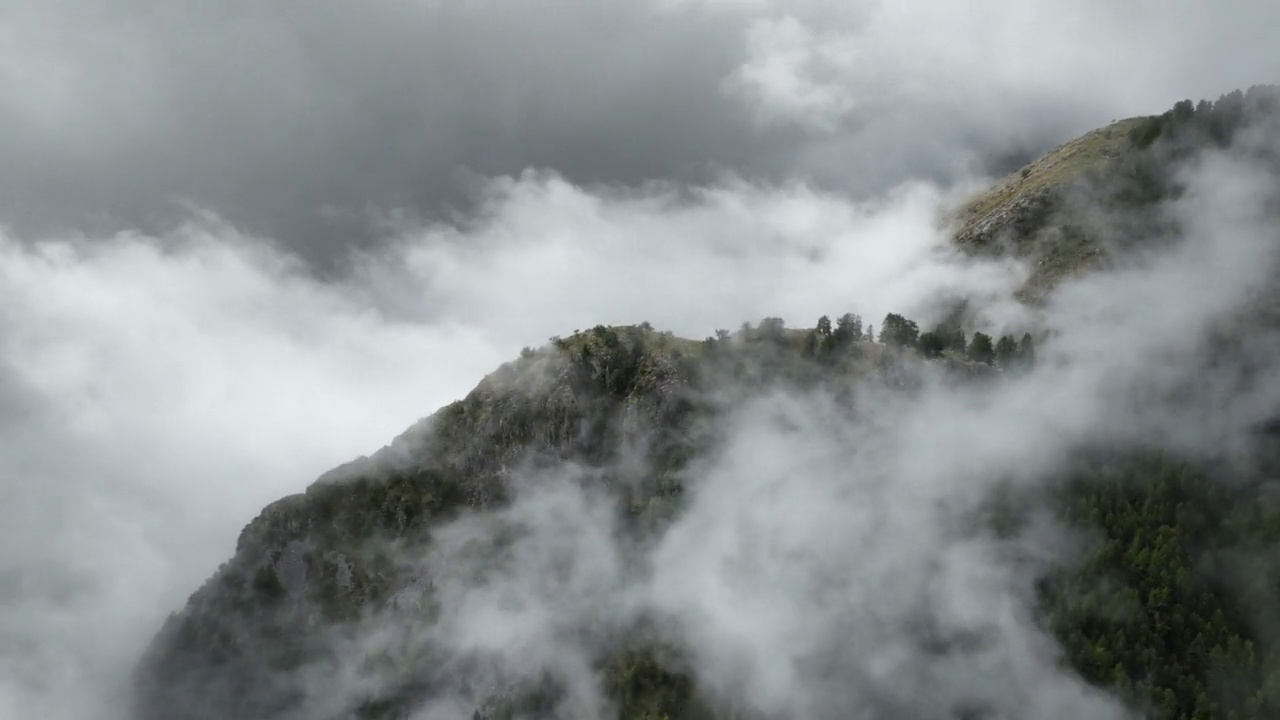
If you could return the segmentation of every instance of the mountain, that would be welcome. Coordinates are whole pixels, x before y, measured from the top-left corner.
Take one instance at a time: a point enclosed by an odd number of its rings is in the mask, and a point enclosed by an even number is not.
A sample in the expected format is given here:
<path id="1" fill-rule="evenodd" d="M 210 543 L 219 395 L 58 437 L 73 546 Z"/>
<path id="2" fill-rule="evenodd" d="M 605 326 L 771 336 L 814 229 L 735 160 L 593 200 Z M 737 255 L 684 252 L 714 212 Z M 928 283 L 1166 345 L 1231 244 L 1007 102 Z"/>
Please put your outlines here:
<path id="1" fill-rule="evenodd" d="M 484 379 L 474 391 L 414 426 L 381 451 L 330 471 L 304 492 L 269 505 L 241 534 L 234 557 L 161 630 L 139 672 L 140 718 L 266 717 L 294 711 L 308 690 L 305 678 L 289 672 L 324 659 L 326 641 L 311 642 L 333 625 L 356 621 L 369 611 L 395 613 L 410 595 L 414 609 L 429 601 L 429 581 L 412 568 L 396 568 L 397 558 L 429 547 L 432 527 L 464 513 L 498 508 L 511 499 L 511 475 L 571 462 L 595 469 L 590 480 L 611 493 L 628 532 L 640 537 L 653 533 L 677 507 L 683 489 L 679 471 L 708 439 L 704 426 L 731 397 L 711 399 L 697 390 L 716 376 L 732 377 L 743 395 L 773 382 L 817 383 L 841 376 L 856 377 L 871 371 L 867 341 L 833 342 L 822 356 L 803 359 L 805 334 L 780 329 L 739 333 L 737 337 L 698 343 L 643 327 L 598 327 L 525 354 Z M 356 717 L 394 717 L 461 670 L 399 659 L 398 680 L 385 695 L 357 701 Z M 639 697 L 634 701 L 666 713 L 689 702 L 688 689 L 672 699 L 650 698 L 642 684 L 679 680 L 657 664 L 655 650 L 641 645 L 604 660 L 613 681 Z M 514 707 L 530 701 L 516 689 L 499 689 L 484 717 L 508 717 Z"/>
<path id="2" fill-rule="evenodd" d="M 767 413 L 781 414 L 783 426 L 822 418 L 793 435 L 798 474 L 832 445 L 807 439 L 826 432 L 865 439 L 866 476 L 885 454 L 899 464 L 946 453 L 927 433 L 916 447 L 899 447 L 899 427 L 1008 395 L 1015 408 L 1037 372 L 1037 348 L 1054 347 L 1056 328 L 1034 327 L 996 339 L 955 317 L 922 334 L 914 321 L 892 313 L 869 339 L 860 316 L 850 314 L 794 330 L 775 317 L 698 342 L 641 326 L 598 327 L 528 350 L 487 377 L 471 393 L 419 422 L 383 449 L 328 472 L 303 492 L 268 505 L 241 533 L 233 556 L 164 624 L 135 672 L 137 720 L 309 718 L 516 717 L 726 718 L 778 716 L 760 697 L 710 672 L 696 622 L 673 627 L 647 598 L 653 577 L 698 548 L 679 539 L 698 532 L 681 524 L 747 426 Z M 1274 620 L 1280 597 L 1280 503 L 1275 503 L 1276 435 L 1264 423 L 1249 430 L 1247 459 L 1192 453 L 1176 443 L 1113 437 L 1072 446 L 1067 458 L 1020 484 L 1016 464 L 974 493 L 928 489 L 953 504 L 977 497 L 954 514 L 956 541 L 1017 556 L 992 566 L 1029 581 L 1035 622 L 1061 650 L 1061 659 L 1025 661 L 1080 682 L 1063 708 L 1104 708 L 1098 689 L 1150 718 L 1271 718 L 1280 713 L 1280 644 Z M 1061 145 L 956 210 L 955 244 L 974 257 L 1015 256 L 1032 269 L 1020 299 L 1039 307 L 1064 283 L 1170 247 L 1182 229 L 1160 209 L 1186 193 L 1185 168 L 1211 150 L 1273 162 L 1275 88 L 1256 88 L 1209 103 L 1181 103 L 1165 115 L 1121 121 Z M 981 677 L 1005 677 L 1008 629 L 950 631 L 946 612 L 927 608 L 888 612 L 908 625 L 885 646 L 856 634 L 878 624 L 844 618 L 829 632 L 858 631 L 815 656 L 772 658 L 783 670 L 730 670 L 722 677 L 805 675 L 806 687 L 849 663 L 850 648 L 899 648 L 929 672 L 899 692 L 888 679 L 831 676 L 831 687 L 865 683 L 867 717 L 954 718 L 1077 717 L 1010 687 L 949 687 L 946 673 L 966 664 Z M 1258 382 L 1271 366 L 1242 363 L 1245 330 L 1214 338 L 1196 371 L 1158 387 L 1161 412 L 1209 412 L 1201 384 Z M 1044 517 L 1074 533 L 1076 553 L 1040 559 L 1031 540 Z M 808 717 L 848 717 L 849 710 L 817 694 L 805 700 Z M 787 497 L 763 494 L 740 499 L 751 513 L 785 512 Z M 947 460 L 958 482 L 967 477 L 967 451 Z M 543 624 L 534 635 L 501 624 L 512 617 Z M 550 609 L 533 602 L 543 583 L 554 584 Z M 728 655 L 717 668 L 765 661 Z M 885 536 L 910 546 L 916 534 L 894 535 L 890 517 Z M 785 559 L 770 569 L 788 583 Z M 764 521 L 755 542 L 772 543 Z M 892 567 L 871 576 L 895 581 Z M 742 633 L 759 620 L 746 613 Z"/>
<path id="3" fill-rule="evenodd" d="M 1099 265 L 1102 253 L 1096 242 L 1091 242 L 1072 221 L 1078 219 L 1068 209 L 1073 193 L 1082 193 L 1090 181 L 1104 175 L 1135 149 L 1129 137 L 1147 122 L 1148 118 L 1132 118 L 1114 123 L 1058 146 L 1037 160 L 998 182 L 993 188 L 961 207 L 957 214 L 956 244 L 971 252 L 997 252 L 1032 258 L 1035 271 L 1024 292 L 1034 298 L 1068 274 Z"/>
<path id="4" fill-rule="evenodd" d="M 1239 153 L 1275 164 L 1275 150 L 1269 139 L 1276 133 L 1275 109 L 1280 102 L 1276 86 L 1254 86 L 1246 92 L 1234 91 L 1213 102 L 1182 101 L 1163 115 L 1124 119 L 1062 144 L 995 185 L 957 210 L 953 218 L 956 243 L 970 253 L 1011 255 L 1027 261 L 1033 271 L 1019 296 L 1037 303 L 1063 279 L 1087 270 L 1107 267 L 1139 243 L 1176 235 L 1164 220 L 1154 215 L 1163 202 L 1179 197 L 1182 191 L 1181 173 L 1189 161 L 1208 150 Z"/>

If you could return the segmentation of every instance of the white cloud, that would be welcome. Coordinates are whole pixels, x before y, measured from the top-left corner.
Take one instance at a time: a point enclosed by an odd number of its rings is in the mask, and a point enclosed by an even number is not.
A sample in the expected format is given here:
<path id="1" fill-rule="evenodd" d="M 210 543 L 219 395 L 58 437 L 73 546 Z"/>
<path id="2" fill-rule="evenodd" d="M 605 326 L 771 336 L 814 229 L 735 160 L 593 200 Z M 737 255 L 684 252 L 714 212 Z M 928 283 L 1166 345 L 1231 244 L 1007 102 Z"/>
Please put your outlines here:
<path id="1" fill-rule="evenodd" d="M 1073 453 L 1096 442 L 1162 442 L 1191 453 L 1217 454 L 1280 400 L 1280 387 L 1262 388 L 1267 398 L 1201 381 L 1209 330 L 1246 306 L 1274 275 L 1279 245 L 1269 214 L 1275 178 L 1224 156 L 1209 156 L 1189 174 L 1188 195 L 1170 211 L 1184 220 L 1185 236 L 1112 272 L 1085 277 L 1065 286 L 1045 310 L 1044 322 L 1057 332 L 1034 372 L 985 385 L 958 385 L 932 375 L 917 393 L 862 386 L 850 407 L 822 394 L 765 396 L 724 417 L 722 445 L 686 470 L 686 504 L 670 529 L 643 559 L 649 575 L 623 572 L 618 558 L 635 549 L 616 539 L 611 516 L 567 484 L 520 497 L 507 515 L 537 528 L 516 546 L 521 557 L 477 587 L 456 578 L 444 578 L 446 630 L 435 638 L 463 653 L 480 647 L 516 676 L 549 672 L 573 686 L 575 703 L 600 703 L 582 671 L 600 639 L 592 631 L 618 631 L 639 618 L 655 619 L 688 654 L 693 674 L 716 700 L 732 699 L 744 713 L 778 717 L 936 717 L 965 708 L 986 708 L 999 717 L 1116 719 L 1132 717 L 1122 704 L 1063 668 L 1057 647 L 1036 620 L 1034 582 L 1049 562 L 1069 555 L 1074 539 L 1042 517 L 1013 539 L 999 539 L 975 527 L 972 515 L 997 484 L 1010 481 L 1031 487 L 1056 474 Z M 473 528 L 474 518 L 445 532 L 445 538 Z M 601 226 L 578 219 L 598 239 Z M 1192 389 L 1192 403 L 1170 400 Z M 769 218 L 769 203 L 751 203 Z M 607 204 L 591 206 L 595 219 Z M 669 226 L 682 227 L 676 211 Z"/>
<path id="2" fill-rule="evenodd" d="M 678 190 L 661 186 L 642 191 L 600 191 L 574 186 L 556 175 L 532 172 L 495 182 L 476 219 L 465 228 L 438 225 L 404 236 L 396 254 L 368 259 L 362 272 L 367 284 L 383 294 L 388 305 L 454 317 L 495 327 L 519 336 L 522 342 L 540 342 L 546 337 L 526 330 L 532 326 L 561 332 L 595 325 L 649 322 L 695 338 L 710 335 L 714 329 L 770 315 L 780 315 L 794 326 L 810 326 L 818 316 L 856 310 L 875 323 L 889 311 L 919 311 L 936 292 L 953 292 L 991 301 L 1005 297 L 1022 279 L 1022 269 L 1010 262 L 971 263 L 949 248 L 936 222 L 941 206 L 952 198 L 925 184 L 908 184 L 874 203 L 857 203 L 798 184 L 771 187 L 730 180 L 718 186 Z"/>
<path id="3" fill-rule="evenodd" d="M 725 83 L 725 90 L 742 94 L 747 101 L 755 105 L 762 121 L 796 123 L 815 130 L 833 131 L 859 106 L 844 76 L 855 69 L 856 59 L 849 51 L 849 42 L 841 36 L 819 36 L 791 15 L 774 20 L 755 20 L 748 33 L 749 59 Z"/>
<path id="4" fill-rule="evenodd" d="M 159 623 L 232 551 L 237 533 L 267 502 L 301 489 L 322 471 L 380 446 L 419 417 L 464 394 L 479 378 L 525 346 L 594 323 L 651 322 L 698 338 L 743 320 L 781 313 L 798 326 L 847 309 L 875 314 L 917 306 L 938 285 L 997 294 L 1018 281 L 1014 267 L 969 264 L 937 246 L 941 237 L 933 224 L 944 195 L 925 185 L 906 186 L 879 204 L 857 204 L 798 185 L 764 187 L 735 180 L 683 194 L 664 186 L 642 191 L 587 190 L 548 173 L 494 180 L 478 217 L 462 225 L 408 230 L 384 254 L 368 256 L 356 278 L 325 283 L 303 272 L 297 262 L 211 216 L 198 216 L 173 235 L 51 239 L 27 244 L 9 233 L 0 239 L 0 340 L 5 361 L 0 388 L 9 404 L 0 435 L 0 487 L 10 500 L 1 508 L 6 609 L 0 630 L 19 651 L 3 658 L 0 705 L 7 715 L 64 718 L 108 715 L 102 705 L 119 699 L 128 666 Z"/>
<path id="5" fill-rule="evenodd" d="M 167 234 L 0 235 L 0 717 L 114 718 L 129 666 L 158 623 L 230 553 L 237 532 L 266 502 L 301 488 L 323 470 L 381 445 L 411 422 L 461 394 L 521 347 L 579 327 L 646 320 L 694 338 L 770 314 L 807 326 L 819 315 L 858 310 L 873 324 L 891 310 L 922 319 L 936 290 L 979 296 L 997 327 L 1023 319 L 1005 298 L 1021 274 L 1012 264 L 967 264 L 939 245 L 935 211 L 952 198 L 915 175 L 967 176 L 992 146 L 1033 145 L 1122 116 L 1275 78 L 1280 4 L 1248 0 L 1222 8 L 1185 0 L 1152 11 L 1148 3 L 837 3 L 744 0 L 647 4 L 591 3 L 517 12 L 502 4 L 336 3 L 322 12 L 309 5 L 200 7 L 109 1 L 9 3 L 0 8 L 0 112 L 6 222 L 58 227 L 138 226 L 170 211 L 170 193 L 184 194 L 257 228 L 277 225 L 296 252 L 323 246 L 308 218 L 324 203 L 344 212 L 430 205 L 459 166 L 516 174 L 532 162 L 550 167 L 488 182 L 475 216 L 455 224 L 406 225 L 363 256 L 355 273 L 319 281 L 272 243 L 207 216 Z M 973 410 L 971 398 L 944 394 L 899 420 L 938 447 L 964 442 L 961 471 L 1054 459 L 1048 448 L 1098 432 L 1165 433 L 1194 446 L 1266 411 L 1266 392 L 1246 406 L 1210 386 L 1203 423 L 1170 422 L 1148 405 L 1197 355 L 1187 340 L 1237 302 L 1267 267 L 1269 237 L 1248 219 L 1257 183 L 1232 184 L 1247 173 L 1210 166 L 1191 225 L 1202 242 L 1144 272 L 1097 278 L 1065 291 L 1054 314 L 1063 338 L 1039 377 Z M 741 527 L 776 532 L 772 547 L 707 542 L 705 555 L 680 558 L 695 568 L 726 553 L 767 563 L 828 537 L 860 543 L 860 528 L 795 528 L 743 511 L 703 530 L 732 539 Z M 941 559 L 935 581 L 972 601 L 970 577 L 1009 579 L 983 548 L 957 547 L 939 555 L 929 528 L 907 560 Z M 797 597 L 764 596 L 755 610 L 778 622 L 738 641 L 761 648 L 794 629 L 795 655 L 818 633 Z M 883 500 L 891 531 L 911 537 L 914 492 L 937 499 L 935 461 L 917 453 L 900 459 L 903 477 L 924 479 Z M 725 166 L 741 176 L 701 186 L 578 186 L 555 173 L 628 183 L 647 177 L 689 177 L 692 167 Z M 1007 604 L 946 606 L 944 610 L 999 625 L 1015 658 L 1029 632 Z M 837 484 L 782 498 L 781 509 L 835 523 Z M 747 664 L 741 676 L 760 680 L 761 702 L 783 703 L 795 668 Z M 713 653 L 742 616 L 726 610 L 705 627 Z M 675 594 L 662 601 L 680 613 L 721 612 Z M 750 486 L 775 492 L 781 455 Z M 790 569 L 802 588 L 829 559 Z M 817 451 L 811 476 L 821 478 L 840 458 Z M 859 203 L 819 187 L 847 187 L 877 199 Z M 327 253 L 344 259 L 351 238 L 339 231 Z M 765 130 L 738 121 L 742 108 L 774 123 Z M 867 554 L 858 557 L 888 582 L 896 578 Z M 783 119 L 802 128 L 799 139 L 776 127 Z M 708 587 L 707 602 L 729 591 Z"/>
<path id="6" fill-rule="evenodd" d="M 57 718 L 113 717 L 131 665 L 160 622 L 230 554 L 239 529 L 266 503 L 302 488 L 320 472 L 379 446 L 429 409 L 454 398 L 475 379 L 476 367 L 504 360 L 481 330 L 452 326 L 416 327 L 387 322 L 340 287 L 327 287 L 296 272 L 287 261 L 222 227 L 196 224 L 174 238 L 121 237 L 23 245 L 8 235 L 0 240 L 0 340 L 4 353 L 5 416 L 0 439 L 0 587 L 0 646 L 0 716 Z"/>

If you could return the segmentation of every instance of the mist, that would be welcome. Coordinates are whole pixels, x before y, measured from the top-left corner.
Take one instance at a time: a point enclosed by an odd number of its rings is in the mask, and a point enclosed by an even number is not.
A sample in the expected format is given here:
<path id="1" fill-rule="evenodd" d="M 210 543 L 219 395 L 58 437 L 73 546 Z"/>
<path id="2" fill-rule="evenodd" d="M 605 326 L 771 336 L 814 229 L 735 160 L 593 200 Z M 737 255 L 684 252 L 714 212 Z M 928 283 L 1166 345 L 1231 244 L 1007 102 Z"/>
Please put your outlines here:
<path id="1" fill-rule="evenodd" d="M 548 671 L 567 682 L 571 706 L 605 717 L 610 710 L 584 668 L 594 646 L 578 638 L 583 616 L 606 636 L 646 617 L 690 635 L 689 660 L 712 694 L 749 698 L 755 711 L 821 719 L 851 704 L 923 717 L 955 702 L 977 702 L 1027 717 L 1122 717 L 1120 707 L 1053 665 L 1054 647 L 1029 618 L 1028 570 L 1060 550 L 1051 526 L 1011 541 L 952 534 L 953 522 L 1001 477 L 1037 483 L 1072 449 L 1100 437 L 1158 438 L 1197 452 L 1268 416 L 1276 388 L 1202 387 L 1193 412 L 1170 413 L 1158 400 L 1200 368 L 1203 332 L 1248 303 L 1273 267 L 1274 232 L 1264 209 L 1275 178 L 1226 158 L 1207 159 L 1182 212 L 1193 230 L 1167 258 L 1067 285 L 1036 315 L 1009 299 L 1029 270 L 1011 261 L 971 261 L 951 250 L 939 216 L 992 176 L 1084 129 L 1263 80 L 1280 62 L 1271 36 L 1280 8 L 1259 0 L 1220 13 L 1186 1 L 1152 14 L 1142 3 L 1004 4 L 761 2 L 562 3 L 556 7 L 443 2 L 161 6 L 140 1 L 26 2 L 0 2 L 0 161 L 0 401 L 0 717 L 125 719 L 130 669 L 159 626 L 234 551 L 236 535 L 268 502 L 301 490 L 325 470 L 374 450 L 520 352 L 578 328 L 645 321 L 694 339 L 769 315 L 806 328 L 820 315 L 856 311 L 875 324 L 888 311 L 931 322 L 939 297 L 967 297 L 990 331 L 1049 326 L 1057 333 L 1036 373 L 982 399 L 935 384 L 913 403 L 861 395 L 877 412 L 849 417 L 824 397 L 771 397 L 738 411 L 717 455 L 691 470 L 692 502 L 661 544 L 633 558 L 572 472 L 517 500 L 506 520 L 531 527 L 529 575 L 567 555 L 576 574 L 563 587 L 531 588 L 534 577 L 509 576 L 499 588 L 526 601 L 516 612 L 460 581 L 444 625 L 423 637 L 496 663 L 498 678 Z M 918 618 L 995 638 L 972 668 L 921 658 L 897 630 Z M 445 697 L 423 717 L 454 717 L 471 697 Z M 338 684 L 335 704 L 359 690 Z"/>
<path id="2" fill-rule="evenodd" d="M 1280 402 L 1274 383 L 1249 389 L 1202 382 L 1213 329 L 1243 310 L 1267 287 L 1280 258 L 1273 216 L 1277 177 L 1229 155 L 1208 155 L 1187 170 L 1188 193 L 1165 211 L 1184 220 L 1185 233 L 1161 253 L 1065 284 L 1034 320 L 1055 331 L 1034 371 L 989 385 L 957 384 L 940 371 L 928 371 L 917 393 L 864 383 L 848 405 L 824 391 L 774 391 L 752 398 L 722 418 L 719 442 L 682 472 L 690 498 L 654 545 L 634 545 L 589 469 L 515 470 L 516 501 L 503 511 L 468 515 L 435 533 L 430 557 L 419 558 L 438 593 L 439 615 L 425 625 L 416 614 L 373 620 L 348 651 L 351 663 L 388 650 L 380 622 L 393 623 L 396 642 L 429 649 L 442 665 L 465 667 L 469 681 L 437 694 L 414 718 L 452 718 L 513 687 L 551 677 L 561 689 L 557 716 L 609 717 L 613 711 L 591 662 L 636 626 L 676 648 L 709 701 L 744 717 L 833 718 L 940 718 L 968 712 L 1003 718 L 1132 718 L 1134 709 L 1088 685 L 1063 665 L 1055 641 L 1040 628 L 1034 582 L 1088 541 L 1041 514 L 1012 536 L 1000 536 L 974 522 L 994 490 L 1005 485 L 1033 489 L 1059 476 L 1075 453 L 1098 444 L 1160 445 L 1195 458 L 1248 452 L 1237 443 Z M 321 681 L 323 705 L 331 710 L 356 703 L 369 686 Z M 504 550 L 490 545 L 501 528 L 518 539 Z M 1274 354 L 1242 358 L 1274 368 Z M 992 268 L 955 265 L 967 272 L 984 274 Z"/>
<path id="3" fill-rule="evenodd" d="M 341 284 L 317 279 L 296 259 L 206 213 L 167 236 L 128 234 L 26 242 L 8 235 L 2 245 L 5 415 L 5 476 L 6 621 L 5 711 L 15 716 L 108 717 L 125 692 L 128 668 L 159 625 L 230 554 L 239 531 L 265 504 L 304 487 L 326 470 L 377 448 L 415 421 L 468 391 L 482 375 L 515 356 L 521 347 L 600 322 L 652 322 L 696 337 L 751 317 L 784 312 L 798 325 L 837 309 L 927 306 L 936 287 L 1006 297 L 1022 275 L 1010 264 L 973 265 L 945 247 L 936 219 L 946 195 L 927 185 L 905 186 L 880 203 L 862 204 L 797 185 L 780 188 L 739 183 L 697 189 L 691 201 L 661 189 L 598 196 L 553 174 L 494 180 L 485 210 L 465 225 L 402 228 L 382 255 L 365 255 L 357 272 Z"/>

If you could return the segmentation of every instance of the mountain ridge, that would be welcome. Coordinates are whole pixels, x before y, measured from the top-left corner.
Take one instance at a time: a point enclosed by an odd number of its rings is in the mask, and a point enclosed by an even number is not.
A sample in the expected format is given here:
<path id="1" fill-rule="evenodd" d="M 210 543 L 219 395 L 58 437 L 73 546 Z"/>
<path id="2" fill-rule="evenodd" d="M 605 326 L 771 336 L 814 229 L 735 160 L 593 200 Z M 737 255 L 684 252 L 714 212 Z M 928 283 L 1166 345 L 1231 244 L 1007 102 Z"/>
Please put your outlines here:
<path id="1" fill-rule="evenodd" d="M 676 337 L 644 325 L 593 328 L 527 351 L 486 376 L 468 395 L 419 421 L 378 451 L 327 471 L 305 490 L 268 505 L 239 535 L 235 555 L 164 624 L 137 670 L 136 720 L 299 717 L 406 718 L 437 695 L 461 692 L 480 699 L 469 711 L 474 718 L 557 717 L 567 689 L 544 677 L 510 677 L 484 669 L 468 658 L 445 658 L 431 645 L 388 653 L 383 669 L 340 667 L 340 676 L 378 676 L 366 689 L 335 695 L 312 675 L 312 668 L 345 663 L 333 649 L 369 627 L 428 625 L 440 610 L 432 577 L 404 558 L 431 552 L 438 529 L 460 518 L 498 511 L 513 502 L 515 477 L 570 464 L 581 469 L 583 484 L 612 502 L 624 534 L 643 544 L 662 534 L 686 500 L 685 470 L 718 441 L 717 421 L 736 406 L 773 391 L 821 391 L 846 400 L 868 392 L 910 393 L 931 383 L 973 384 L 1017 375 L 1025 353 L 975 331 L 970 344 L 962 327 L 936 327 L 937 355 L 921 346 L 916 325 L 899 316 L 890 342 L 865 339 L 861 319 L 849 313 L 835 329 L 825 317 L 814 329 L 790 330 L 776 317 L 701 341 Z M 1103 198 L 1126 210 L 1154 205 L 1170 195 L 1167 188 L 1134 202 L 1132 169 L 1166 146 L 1156 141 L 1193 122 L 1181 104 L 1166 115 L 1126 119 L 1063 144 L 958 208 L 952 219 L 956 244 L 971 255 L 1012 254 L 1035 268 L 1019 298 L 1037 304 L 1066 278 L 1106 266 L 1115 253 L 1096 222 L 1072 216 L 1079 203 Z M 641 626 L 605 643 L 611 650 L 593 659 L 601 682 L 621 719 L 744 717 L 697 684 L 682 651 L 661 634 Z M 1260 688 L 1241 715 L 1222 714 L 1203 694 L 1207 679 L 1139 675 L 1126 655 L 1110 667 L 1064 617 L 1101 627 L 1062 592 L 1045 603 L 1058 608 L 1052 625 L 1085 678 L 1178 717 L 1265 717 L 1280 701 L 1265 683 L 1280 682 L 1269 659 L 1250 666 Z M 1074 496 L 1131 504 L 1159 527 L 1177 510 L 1157 488 L 1145 499 L 1107 485 Z M 1200 471 L 1160 457 L 1122 461 L 1116 466 L 1141 468 L 1191 500 L 1199 497 L 1184 479 Z M 1234 619 L 1218 621 L 1222 663 L 1255 651 L 1231 638 L 1248 635 Z M 503 558 L 507 539 L 478 540 L 476 552 Z M 995 711 L 965 707 L 948 718 L 996 718 Z M 1223 514 L 1244 513 L 1233 496 L 1218 500 Z M 1270 530 L 1277 518 L 1265 514 L 1248 520 Z M 1069 588 L 1080 579 L 1058 574 L 1050 583 Z M 486 691 L 472 687 L 472 677 L 494 682 Z M 1083 517 L 1091 511 L 1085 500 L 1077 500 Z"/>

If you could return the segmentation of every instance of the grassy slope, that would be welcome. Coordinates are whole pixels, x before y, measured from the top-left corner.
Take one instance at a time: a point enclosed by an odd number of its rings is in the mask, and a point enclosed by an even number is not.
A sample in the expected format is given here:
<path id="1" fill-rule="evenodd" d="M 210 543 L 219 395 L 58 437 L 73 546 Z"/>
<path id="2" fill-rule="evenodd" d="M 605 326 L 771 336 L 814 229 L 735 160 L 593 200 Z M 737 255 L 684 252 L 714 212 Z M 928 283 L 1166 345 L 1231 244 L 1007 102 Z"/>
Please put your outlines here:
<path id="1" fill-rule="evenodd" d="M 962 206 L 955 214 L 955 240 L 960 247 L 974 254 L 1011 254 L 1029 261 L 1034 271 L 1020 294 L 1024 300 L 1035 301 L 1065 277 L 1105 263 L 1105 252 L 1075 209 L 1069 206 L 1070 197 L 1083 191 L 1092 179 L 1107 174 L 1111 164 L 1133 150 L 1130 133 L 1148 119 L 1139 117 L 1119 121 L 1058 146 L 1037 160 L 999 181 L 991 188 Z"/>

